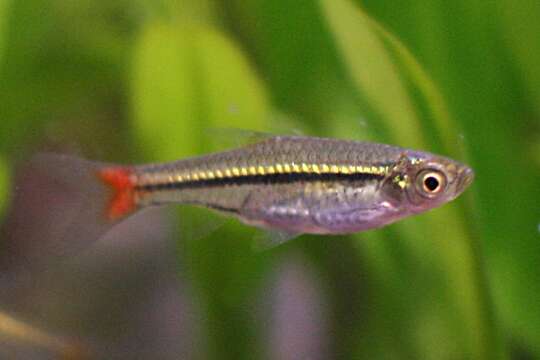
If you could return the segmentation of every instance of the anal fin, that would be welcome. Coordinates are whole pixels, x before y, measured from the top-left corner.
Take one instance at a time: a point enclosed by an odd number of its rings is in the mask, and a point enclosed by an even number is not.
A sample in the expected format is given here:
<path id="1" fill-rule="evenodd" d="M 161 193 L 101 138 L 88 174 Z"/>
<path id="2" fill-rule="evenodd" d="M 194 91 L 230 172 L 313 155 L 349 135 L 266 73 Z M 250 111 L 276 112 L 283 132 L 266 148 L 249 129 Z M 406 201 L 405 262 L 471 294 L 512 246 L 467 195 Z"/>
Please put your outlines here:
<path id="1" fill-rule="evenodd" d="M 256 233 L 253 238 L 253 249 L 256 251 L 263 251 L 268 250 L 285 243 L 303 234 L 296 232 L 282 230 L 268 229 L 258 229 Z"/>

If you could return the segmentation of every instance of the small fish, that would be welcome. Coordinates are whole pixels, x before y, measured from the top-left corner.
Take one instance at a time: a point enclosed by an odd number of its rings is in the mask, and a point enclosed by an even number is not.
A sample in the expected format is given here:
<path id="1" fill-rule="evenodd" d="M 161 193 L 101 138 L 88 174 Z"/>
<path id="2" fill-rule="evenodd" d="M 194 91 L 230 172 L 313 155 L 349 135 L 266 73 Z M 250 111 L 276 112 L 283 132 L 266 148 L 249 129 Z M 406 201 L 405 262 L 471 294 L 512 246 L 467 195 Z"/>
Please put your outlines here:
<path id="1" fill-rule="evenodd" d="M 382 144 L 300 136 L 275 136 L 232 150 L 169 163 L 129 166 L 103 164 L 64 156 L 46 155 L 39 160 L 48 174 L 57 173 L 60 180 L 85 203 L 74 219 L 69 220 L 69 228 L 77 233 L 76 237 L 94 236 L 107 230 L 116 223 L 143 208 L 171 203 L 189 204 L 209 208 L 237 218 L 246 224 L 293 234 L 307 233 L 320 234 L 346 234 L 380 227 L 408 216 L 423 212 L 453 200 L 469 186 L 474 176 L 473 171 L 467 166 L 450 159 L 429 153 Z M 100 231 L 88 231 L 89 224 L 97 224 Z"/>

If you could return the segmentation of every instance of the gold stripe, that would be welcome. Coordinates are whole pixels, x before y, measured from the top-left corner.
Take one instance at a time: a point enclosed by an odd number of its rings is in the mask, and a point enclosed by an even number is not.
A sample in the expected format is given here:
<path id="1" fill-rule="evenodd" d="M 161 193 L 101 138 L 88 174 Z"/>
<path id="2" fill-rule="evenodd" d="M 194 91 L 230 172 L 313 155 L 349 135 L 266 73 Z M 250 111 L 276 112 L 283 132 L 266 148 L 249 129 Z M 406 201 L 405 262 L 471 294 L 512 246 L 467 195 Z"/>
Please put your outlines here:
<path id="1" fill-rule="evenodd" d="M 200 181 L 216 179 L 261 175 L 284 174 L 290 174 L 294 173 L 303 174 L 362 174 L 385 175 L 389 173 L 390 169 L 388 166 L 374 166 L 325 164 L 303 163 L 292 163 L 277 163 L 273 165 L 238 167 L 234 167 L 204 171 L 199 171 L 188 173 L 172 174 L 174 175 L 164 174 L 156 174 L 147 178 L 142 182 L 151 184 Z"/>

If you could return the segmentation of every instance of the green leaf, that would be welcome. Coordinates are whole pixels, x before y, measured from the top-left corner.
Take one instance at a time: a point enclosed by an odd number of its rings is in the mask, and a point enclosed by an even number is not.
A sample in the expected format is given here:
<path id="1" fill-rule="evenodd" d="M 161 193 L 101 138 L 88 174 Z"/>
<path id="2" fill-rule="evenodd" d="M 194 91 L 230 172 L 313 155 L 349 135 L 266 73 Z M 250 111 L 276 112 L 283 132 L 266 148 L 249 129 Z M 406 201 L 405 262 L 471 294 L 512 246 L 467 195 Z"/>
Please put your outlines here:
<path id="1" fill-rule="evenodd" d="M 406 297 L 403 304 L 384 304 L 395 308 L 393 312 L 386 312 L 375 315 L 376 322 L 394 320 L 402 327 L 409 328 L 410 322 L 422 323 L 418 318 L 422 312 L 429 317 L 437 314 L 440 326 L 429 340 L 424 336 L 415 337 L 412 333 L 407 344 L 418 342 L 417 347 L 402 350 L 414 357 L 437 358 L 437 345 L 457 330 L 461 336 L 453 336 L 460 346 L 454 350 L 461 356 L 488 359 L 503 356 L 498 345 L 498 338 L 483 272 L 476 248 L 477 244 L 471 239 L 459 208 L 453 203 L 427 214 L 406 220 L 383 231 L 393 238 L 400 238 L 390 244 L 375 244 L 369 239 L 362 245 L 362 249 L 371 261 L 379 279 L 386 282 L 385 286 L 377 285 L 378 293 L 399 293 Z M 351 76 L 359 92 L 371 102 L 388 129 L 390 136 L 388 140 L 408 147 L 426 149 L 435 147 L 434 141 L 428 142 L 430 126 L 444 141 L 443 149 L 453 149 L 452 139 L 456 139 L 456 132 L 443 100 L 436 88 L 416 60 L 400 41 L 372 19 L 360 8 L 345 0 L 320 0 L 329 24 Z M 419 122 L 418 110 L 400 76 L 400 69 L 424 97 L 434 121 Z M 431 280 L 424 280 L 412 291 L 405 284 L 413 278 L 427 277 L 419 271 L 424 266 L 432 270 Z M 444 304 L 428 300 L 439 297 L 441 293 L 446 294 Z M 419 290 L 424 293 L 423 299 L 417 299 Z M 440 228 L 445 228 L 444 236 L 440 236 Z M 384 328 L 385 336 L 392 332 Z M 394 269 L 393 274 L 388 274 L 388 269 Z M 384 259 L 384 263 L 379 262 L 380 257 Z"/>
<path id="2" fill-rule="evenodd" d="M 422 133 L 411 99 L 399 74 L 396 66 L 391 58 L 382 41 L 371 27 L 369 18 L 357 7 L 352 2 L 344 0 L 320 0 L 321 4 L 334 37 L 352 79 L 356 85 L 359 93 L 367 98 L 367 99 L 384 120 L 387 125 L 392 141 L 398 141 L 401 145 L 414 148 L 423 148 Z"/>
<path id="3" fill-rule="evenodd" d="M 146 26 L 137 44 L 134 60 L 132 87 L 133 91 L 132 104 L 135 133 L 147 154 L 154 159 L 169 160 L 200 153 L 206 149 L 210 140 L 205 130 L 212 127 L 232 127 L 259 130 L 264 128 L 269 110 L 265 91 L 262 84 L 237 46 L 223 34 L 207 26 L 191 26 L 163 23 L 151 23 Z"/>
<path id="4" fill-rule="evenodd" d="M 436 131 L 440 136 L 444 143 L 442 147 L 446 154 L 450 154 L 463 156 L 464 149 L 455 150 L 457 135 L 456 124 L 451 117 L 444 98 L 435 84 L 414 56 L 400 40 L 376 21 L 368 17 L 369 22 L 374 31 L 383 39 L 387 41 L 390 47 L 394 50 L 397 57 L 403 65 L 407 75 L 422 94 L 429 109 L 431 115 L 428 119 L 434 126 Z M 431 140 L 430 145 L 436 145 Z"/>
<path id="5" fill-rule="evenodd" d="M 199 61 L 197 66 L 200 72 L 201 101 L 203 109 L 202 115 L 211 121 L 213 126 L 224 127 L 235 127 L 241 129 L 262 129 L 266 127 L 265 122 L 269 116 L 269 109 L 263 85 L 237 45 L 221 33 L 207 29 L 196 33 L 196 54 Z"/>
<path id="6" fill-rule="evenodd" d="M 540 114 L 540 89 L 538 85 L 540 82 L 540 49 L 540 42 L 536 35 L 540 33 L 540 23 L 537 18 L 540 13 L 540 2 L 533 0 L 523 0 L 518 3 L 510 0 L 501 0 L 502 9 L 499 13 L 501 16 L 503 30 L 503 35 L 510 49 L 514 55 L 522 75 L 523 80 L 528 88 L 528 95 L 534 103 L 537 114 Z"/>
<path id="7" fill-rule="evenodd" d="M 199 149 L 201 135 L 196 121 L 200 119 L 196 102 L 197 92 L 192 60 L 193 48 L 193 35 L 179 27 L 158 23 L 146 25 L 138 41 L 134 56 L 132 88 L 132 106 L 135 134 L 150 158 L 165 159 L 174 159 L 184 155 L 195 154 Z"/>

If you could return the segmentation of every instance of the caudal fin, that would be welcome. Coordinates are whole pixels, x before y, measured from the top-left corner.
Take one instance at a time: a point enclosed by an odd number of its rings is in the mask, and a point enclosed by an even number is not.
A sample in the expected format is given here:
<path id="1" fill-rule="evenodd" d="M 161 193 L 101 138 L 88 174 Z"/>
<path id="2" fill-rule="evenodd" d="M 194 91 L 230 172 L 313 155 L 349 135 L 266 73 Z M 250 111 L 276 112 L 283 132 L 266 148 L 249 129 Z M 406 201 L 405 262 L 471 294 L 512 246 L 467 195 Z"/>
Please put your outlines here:
<path id="1" fill-rule="evenodd" d="M 1 246 L 6 250 L 1 253 L 10 259 L 23 259 L 25 265 L 48 263 L 50 258 L 72 255 L 92 244 L 96 241 L 122 219 L 136 210 L 132 177 L 128 168 L 103 164 L 65 155 L 47 154 L 40 154 L 31 159 L 30 163 L 24 167 L 16 180 L 16 190 L 12 199 L 12 207 L 3 230 Z"/>

